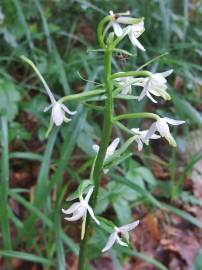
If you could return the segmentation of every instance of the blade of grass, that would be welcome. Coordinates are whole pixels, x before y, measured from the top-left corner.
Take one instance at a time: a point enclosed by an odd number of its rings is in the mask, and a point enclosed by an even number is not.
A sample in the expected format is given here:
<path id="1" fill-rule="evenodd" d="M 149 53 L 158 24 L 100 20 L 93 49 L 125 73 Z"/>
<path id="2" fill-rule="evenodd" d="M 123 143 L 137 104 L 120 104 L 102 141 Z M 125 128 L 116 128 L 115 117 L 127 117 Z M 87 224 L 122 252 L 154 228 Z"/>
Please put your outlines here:
<path id="1" fill-rule="evenodd" d="M 52 265 L 52 263 L 51 261 L 41 257 L 28 253 L 15 251 L 9 250 L 0 250 L 0 256 L 2 256 L 8 258 L 16 258 L 24 260 L 33 262 L 40 263 L 44 265 Z"/>
<path id="2" fill-rule="evenodd" d="M 123 252 L 124 253 L 128 255 L 133 256 L 137 258 L 141 259 L 149 263 L 150 264 L 154 265 L 157 269 L 164 270 L 168 270 L 168 268 L 155 259 L 141 252 L 133 251 L 135 250 L 124 249 Z"/>
<path id="3" fill-rule="evenodd" d="M 45 14 L 44 15 L 43 9 L 39 1 L 37 0 L 33 0 L 40 14 L 42 21 L 45 34 L 47 41 L 47 47 L 49 52 L 51 52 L 51 47 L 52 49 L 51 42 L 51 38 L 49 30 L 48 25 Z"/>
<path id="4" fill-rule="evenodd" d="M 202 228 L 202 222 L 201 222 L 190 214 L 184 211 L 173 206 L 169 205 L 165 203 L 161 203 L 162 207 L 163 207 L 169 210 L 175 214 L 181 217 L 189 222 L 199 228 Z"/>
<path id="5" fill-rule="evenodd" d="M 34 48 L 34 46 L 32 40 L 30 31 L 25 18 L 21 4 L 18 0 L 12 0 L 13 3 L 17 11 L 17 13 L 22 25 L 25 32 L 25 34 L 27 38 L 28 43 L 31 50 L 31 52 Z"/>
<path id="6" fill-rule="evenodd" d="M 6 116 L 2 116 L 0 120 L 1 122 L 1 145 L 2 149 L 1 160 L 1 172 L 0 191 L 1 189 L 0 196 L 0 215 L 2 234 L 3 240 L 3 244 L 5 249 L 11 249 L 11 242 L 9 226 L 9 220 L 8 207 L 10 206 L 7 206 L 8 202 L 9 180 L 9 159 L 8 138 L 8 124 Z"/>

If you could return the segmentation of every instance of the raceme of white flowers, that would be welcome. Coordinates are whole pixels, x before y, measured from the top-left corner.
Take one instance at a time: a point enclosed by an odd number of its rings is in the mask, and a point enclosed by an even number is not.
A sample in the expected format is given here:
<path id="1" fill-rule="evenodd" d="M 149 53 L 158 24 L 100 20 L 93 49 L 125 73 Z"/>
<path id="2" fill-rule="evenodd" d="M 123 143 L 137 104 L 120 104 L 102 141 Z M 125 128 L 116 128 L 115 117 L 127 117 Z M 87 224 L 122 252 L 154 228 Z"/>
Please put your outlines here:
<path id="1" fill-rule="evenodd" d="M 154 97 L 161 97 L 165 100 L 169 100 L 171 98 L 167 91 L 167 81 L 166 79 L 174 70 L 169 70 L 161 73 L 148 73 L 149 77 L 139 78 L 135 78 L 131 76 L 116 78 L 115 81 L 120 88 L 122 94 L 125 95 L 131 94 L 132 90 L 132 86 L 139 86 L 143 88 L 138 98 L 139 102 L 140 101 L 147 96 L 152 102 L 157 103 Z M 145 49 L 138 39 L 144 31 L 144 22 L 142 18 L 138 19 L 128 17 L 129 13 L 130 12 L 114 14 L 111 10 L 108 15 L 110 20 L 105 29 L 103 35 L 105 35 L 110 28 L 112 28 L 116 37 L 121 38 L 128 36 L 132 44 L 145 52 Z M 165 138 L 171 146 L 176 146 L 175 140 L 170 132 L 169 125 L 180 125 L 186 122 L 184 121 L 176 120 L 166 117 L 157 117 L 157 119 L 148 130 L 141 130 L 138 128 L 131 129 L 134 140 L 137 143 L 138 151 L 142 150 L 144 144 L 148 145 L 151 139 L 158 139 L 161 137 Z M 93 192 L 93 186 L 88 191 L 84 199 L 83 194 L 79 194 L 79 202 L 75 202 L 70 208 L 61 210 L 66 215 L 72 215 L 64 218 L 69 221 L 76 221 L 82 218 L 82 229 L 81 238 L 83 239 L 85 232 L 85 227 L 87 212 L 95 222 L 100 225 L 99 221 L 95 216 L 93 210 L 89 204 L 90 198 Z M 105 247 L 102 249 L 102 253 L 108 251 L 116 243 L 122 246 L 128 246 L 129 232 L 138 226 L 140 220 L 137 220 L 129 224 L 119 227 L 114 226 L 113 231 L 110 235 Z M 65 117 L 65 112 L 71 115 L 77 112 L 71 112 L 68 108 L 56 101 L 45 81 L 39 76 L 45 87 L 51 101 L 51 105 L 46 108 L 46 112 L 50 108 L 52 108 L 52 121 L 57 125 L 61 125 L 63 121 L 68 121 Z M 105 161 L 113 155 L 117 148 L 120 142 L 120 138 L 115 138 L 108 147 L 104 159 Z M 92 147 L 94 151 L 98 154 L 100 147 L 96 143 Z M 108 170 L 104 169 L 104 173 L 108 173 Z"/>
<path id="2" fill-rule="evenodd" d="M 123 241 L 120 236 L 120 235 L 126 238 L 127 243 L 128 241 L 128 232 L 132 230 L 138 226 L 139 222 L 139 220 L 137 220 L 132 223 L 119 227 L 114 227 L 114 232 L 110 235 L 105 247 L 103 248 L 102 252 L 106 252 L 107 251 L 116 243 L 117 243 L 122 246 L 128 246 L 128 244 L 124 242 Z"/>
<path id="3" fill-rule="evenodd" d="M 138 151 L 141 151 L 143 148 L 143 144 L 144 142 L 147 146 L 149 143 L 149 139 L 159 139 L 160 137 L 159 135 L 153 134 L 147 139 L 145 138 L 148 132 L 148 130 L 144 130 L 140 131 L 139 128 L 132 128 L 131 131 L 133 131 L 135 135 L 134 137 L 136 142 L 137 142 L 138 147 Z"/>
<path id="4" fill-rule="evenodd" d="M 176 126 L 176 125 L 180 125 L 185 123 L 185 121 L 176 120 L 166 117 L 162 118 L 160 118 L 155 122 L 152 124 L 145 137 L 145 140 L 147 140 L 151 139 L 153 135 L 154 135 L 156 131 L 158 131 L 161 137 L 165 138 L 169 143 L 171 145 L 175 147 L 176 145 L 175 139 L 173 137 L 170 132 L 168 124 Z"/>

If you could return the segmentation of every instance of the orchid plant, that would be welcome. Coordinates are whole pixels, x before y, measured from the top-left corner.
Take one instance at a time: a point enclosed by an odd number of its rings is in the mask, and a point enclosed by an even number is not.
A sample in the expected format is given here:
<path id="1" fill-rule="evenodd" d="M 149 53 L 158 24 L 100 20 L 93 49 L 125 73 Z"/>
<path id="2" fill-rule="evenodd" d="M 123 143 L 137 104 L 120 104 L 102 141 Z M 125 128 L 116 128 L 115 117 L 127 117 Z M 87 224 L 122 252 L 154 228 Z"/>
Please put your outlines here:
<path id="1" fill-rule="evenodd" d="M 89 100 L 93 97 L 104 97 L 104 118 L 102 130 L 102 136 L 99 145 L 95 144 L 92 147 L 95 153 L 95 157 L 88 180 L 81 183 L 78 190 L 70 200 L 79 199 L 79 201 L 74 203 L 67 209 L 62 209 L 66 221 L 71 222 L 81 219 L 83 220 L 82 226 L 81 241 L 78 266 L 78 270 L 86 270 L 87 258 L 86 254 L 89 236 L 93 223 L 90 222 L 92 217 L 96 225 L 103 229 L 103 219 L 94 215 L 95 208 L 100 187 L 100 180 L 103 172 L 108 174 L 110 162 L 119 160 L 127 148 L 135 141 L 140 152 L 143 148 L 144 144 L 148 145 L 151 139 L 165 138 L 171 146 L 176 146 L 175 138 L 170 133 L 169 125 L 181 125 L 185 121 L 176 120 L 165 117 L 161 117 L 156 114 L 148 112 L 144 112 L 115 115 L 114 108 L 114 100 L 122 97 L 131 98 L 134 87 L 141 87 L 143 88 L 138 97 L 135 97 L 139 103 L 143 98 L 148 97 L 152 102 L 157 103 L 157 98 L 161 97 L 165 100 L 172 99 L 167 91 L 167 78 L 174 70 L 170 70 L 159 73 L 151 73 L 150 71 L 141 69 L 132 71 L 124 72 L 112 73 L 112 56 L 114 52 L 122 52 L 130 55 L 129 52 L 116 48 L 124 38 L 128 36 L 132 45 L 145 52 L 144 46 L 140 43 L 139 39 L 144 31 L 144 19 L 129 17 L 130 12 L 114 14 L 111 10 L 108 16 L 104 17 L 99 24 L 97 29 L 98 39 L 101 49 L 97 50 L 104 52 L 104 60 L 105 80 L 104 89 L 97 89 L 73 95 L 65 96 L 57 100 L 51 91 L 46 82 L 33 62 L 24 56 L 21 58 L 33 68 L 41 81 L 46 91 L 51 103 L 44 111 L 52 109 L 50 121 L 50 125 L 47 132 L 47 137 L 54 125 L 60 126 L 65 122 L 72 121 L 64 114 L 74 115 L 77 111 L 70 111 L 63 103 L 72 100 Z M 128 242 L 128 232 L 138 226 L 139 220 L 119 227 L 112 225 L 112 232 L 105 246 L 102 250 L 104 252 L 108 251 L 116 243 L 122 246 L 126 246 L 129 244 L 122 240 L 121 236 L 125 237 Z M 130 129 L 121 123 L 121 120 L 134 119 L 137 118 L 142 119 L 146 118 L 155 120 L 148 130 L 140 130 L 138 126 Z M 121 139 L 117 138 L 110 143 L 112 135 L 112 128 L 116 126 L 129 135 L 129 139 L 118 148 Z M 86 193 L 85 199 L 82 195 Z"/>

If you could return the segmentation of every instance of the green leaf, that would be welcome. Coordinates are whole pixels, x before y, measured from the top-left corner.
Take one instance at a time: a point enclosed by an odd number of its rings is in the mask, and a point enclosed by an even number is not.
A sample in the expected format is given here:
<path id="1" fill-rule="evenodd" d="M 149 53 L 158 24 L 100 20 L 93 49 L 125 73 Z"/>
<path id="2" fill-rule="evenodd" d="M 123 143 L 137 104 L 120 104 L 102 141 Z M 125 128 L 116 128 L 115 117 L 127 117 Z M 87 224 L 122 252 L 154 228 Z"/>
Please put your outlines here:
<path id="1" fill-rule="evenodd" d="M 130 222 L 131 220 L 131 211 L 127 201 L 121 198 L 119 198 L 112 203 L 114 208 L 120 224 L 126 224 Z"/>
<path id="2" fill-rule="evenodd" d="M 14 119 L 18 112 L 18 108 L 17 103 L 20 99 L 20 95 L 18 91 L 16 90 L 16 86 L 9 80 L 0 78 L 0 115 L 4 115 L 7 117 L 8 121 L 12 121 Z"/>

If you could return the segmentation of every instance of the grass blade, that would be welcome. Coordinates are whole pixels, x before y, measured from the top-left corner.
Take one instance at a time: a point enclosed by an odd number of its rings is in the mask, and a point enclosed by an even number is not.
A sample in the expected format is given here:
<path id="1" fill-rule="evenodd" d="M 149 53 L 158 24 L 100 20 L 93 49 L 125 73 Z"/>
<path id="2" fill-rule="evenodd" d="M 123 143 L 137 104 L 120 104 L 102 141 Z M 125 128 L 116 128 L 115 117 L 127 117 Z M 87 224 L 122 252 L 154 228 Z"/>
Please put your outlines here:
<path id="1" fill-rule="evenodd" d="M 9 227 L 9 217 L 7 204 L 8 202 L 9 179 L 9 159 L 8 138 L 8 124 L 6 116 L 2 116 L 0 120 L 1 122 L 1 144 L 2 148 L 1 163 L 1 169 L 0 194 L 0 214 L 1 226 L 2 230 L 3 244 L 5 249 L 11 249 L 11 241 Z"/>
<path id="2" fill-rule="evenodd" d="M 38 263 L 40 263 L 44 265 L 52 265 L 52 262 L 49 260 L 42 257 L 37 256 L 29 253 L 15 251 L 9 250 L 0 250 L 0 256 L 6 257 L 9 258 L 18 258 L 24 260 L 33 262 Z"/>

